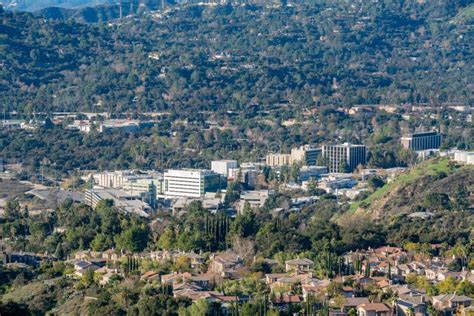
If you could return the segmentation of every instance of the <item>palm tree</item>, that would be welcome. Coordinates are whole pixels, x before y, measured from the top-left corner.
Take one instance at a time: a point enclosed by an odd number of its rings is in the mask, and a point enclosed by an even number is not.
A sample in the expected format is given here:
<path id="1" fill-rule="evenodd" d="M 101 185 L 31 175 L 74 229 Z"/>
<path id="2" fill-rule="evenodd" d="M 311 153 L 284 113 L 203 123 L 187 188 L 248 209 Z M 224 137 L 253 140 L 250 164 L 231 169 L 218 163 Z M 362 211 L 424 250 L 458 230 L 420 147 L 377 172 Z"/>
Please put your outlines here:
<path id="1" fill-rule="evenodd" d="M 447 255 L 452 256 L 461 260 L 461 265 L 464 267 L 466 265 L 466 261 L 468 256 L 468 252 L 467 247 L 459 242 L 449 250 L 446 253 Z"/>

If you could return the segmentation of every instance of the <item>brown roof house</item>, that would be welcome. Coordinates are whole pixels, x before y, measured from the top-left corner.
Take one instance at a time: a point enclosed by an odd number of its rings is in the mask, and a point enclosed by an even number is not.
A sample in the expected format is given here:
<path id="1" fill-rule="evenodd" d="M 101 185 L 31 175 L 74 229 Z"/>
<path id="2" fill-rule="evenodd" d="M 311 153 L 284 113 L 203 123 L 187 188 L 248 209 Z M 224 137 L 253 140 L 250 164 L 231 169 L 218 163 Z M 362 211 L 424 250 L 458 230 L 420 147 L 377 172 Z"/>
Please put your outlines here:
<path id="1" fill-rule="evenodd" d="M 389 308 L 386 304 L 380 303 L 371 303 L 367 304 L 362 304 L 358 306 L 357 305 L 357 310 L 358 316 L 392 316 L 393 314 L 391 308 Z"/>
<path id="2" fill-rule="evenodd" d="M 352 297 L 348 298 L 344 297 L 340 300 L 336 299 L 331 299 L 329 302 L 331 308 L 329 312 L 329 316 L 345 316 L 348 314 L 349 310 L 354 309 L 354 310 L 360 305 L 365 304 L 369 304 L 370 302 L 367 297 Z"/>
<path id="3" fill-rule="evenodd" d="M 239 256 L 231 254 L 222 254 L 211 257 L 208 271 L 219 275 L 223 277 L 230 277 L 235 274 L 235 271 L 243 266 L 243 260 Z"/>

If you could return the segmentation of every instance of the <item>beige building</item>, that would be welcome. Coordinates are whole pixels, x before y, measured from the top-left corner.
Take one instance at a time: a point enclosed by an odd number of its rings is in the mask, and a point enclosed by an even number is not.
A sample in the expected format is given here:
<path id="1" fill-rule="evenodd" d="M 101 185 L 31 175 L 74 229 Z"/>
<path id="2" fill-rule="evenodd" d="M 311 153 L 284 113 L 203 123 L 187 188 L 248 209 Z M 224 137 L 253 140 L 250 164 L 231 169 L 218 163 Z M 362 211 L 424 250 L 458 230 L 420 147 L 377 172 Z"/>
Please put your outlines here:
<path id="1" fill-rule="evenodd" d="M 270 154 L 266 155 L 266 164 L 271 167 L 289 165 L 296 163 L 300 163 L 303 165 L 307 165 L 309 166 L 316 165 L 317 157 L 321 154 L 322 150 L 312 145 L 302 145 L 304 146 L 296 147 L 292 148 L 290 154 L 284 154 L 280 153 Z"/>
<path id="2" fill-rule="evenodd" d="M 303 145 L 303 146 L 292 148 L 290 156 L 290 164 L 297 163 L 302 163 L 303 165 L 310 166 L 315 166 L 319 155 L 320 155 L 322 151 L 321 149 L 311 145 Z"/>
<path id="3" fill-rule="evenodd" d="M 279 166 L 290 165 L 291 158 L 291 154 L 270 154 L 266 155 L 266 165 L 273 167 Z"/>

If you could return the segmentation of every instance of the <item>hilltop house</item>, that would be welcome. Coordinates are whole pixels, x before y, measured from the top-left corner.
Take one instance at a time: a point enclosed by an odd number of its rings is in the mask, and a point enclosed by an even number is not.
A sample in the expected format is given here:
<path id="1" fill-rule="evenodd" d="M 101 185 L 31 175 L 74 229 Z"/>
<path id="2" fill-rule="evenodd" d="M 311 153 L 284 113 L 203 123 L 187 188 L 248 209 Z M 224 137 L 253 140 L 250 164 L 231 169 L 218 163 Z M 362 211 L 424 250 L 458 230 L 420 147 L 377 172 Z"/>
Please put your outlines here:
<path id="1" fill-rule="evenodd" d="M 314 263 L 312 260 L 305 258 L 301 258 L 303 259 L 297 259 L 289 260 L 285 262 L 286 271 L 288 272 L 305 273 L 313 271 L 314 267 Z"/>

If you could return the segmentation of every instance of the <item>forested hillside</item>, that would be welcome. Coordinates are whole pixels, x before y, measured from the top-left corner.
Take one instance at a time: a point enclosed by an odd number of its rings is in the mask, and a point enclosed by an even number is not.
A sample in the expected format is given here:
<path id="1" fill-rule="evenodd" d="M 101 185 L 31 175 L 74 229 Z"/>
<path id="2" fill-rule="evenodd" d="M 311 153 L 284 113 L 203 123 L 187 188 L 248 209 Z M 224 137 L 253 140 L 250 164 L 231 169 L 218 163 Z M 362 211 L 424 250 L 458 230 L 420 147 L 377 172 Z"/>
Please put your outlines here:
<path id="1" fill-rule="evenodd" d="M 357 212 L 371 215 L 373 219 L 384 220 L 398 216 L 403 216 L 414 211 L 424 212 L 443 211 L 449 211 L 462 210 L 468 206 L 469 202 L 465 200 L 474 189 L 474 168 L 471 166 L 460 166 L 446 158 L 444 159 L 439 158 L 432 161 L 424 162 L 411 168 L 395 179 L 390 183 L 380 188 L 358 203 L 351 205 L 352 210 Z M 458 202 L 462 199 L 467 205 Z"/>
<path id="2" fill-rule="evenodd" d="M 215 6 L 193 5 L 177 6 L 162 12 L 139 11 L 135 16 L 107 23 L 82 24 L 72 19 L 49 20 L 26 13 L 0 12 L 0 101 L 9 111 L 92 110 L 119 112 L 127 111 L 168 110 L 186 116 L 190 110 L 266 110 L 288 105 L 295 110 L 318 105 L 348 105 L 364 103 L 437 102 L 473 102 L 473 31 L 472 6 L 468 7 L 469 1 L 381 1 L 375 2 L 319 1 L 315 3 L 294 4 L 286 6 L 264 5 Z"/>

